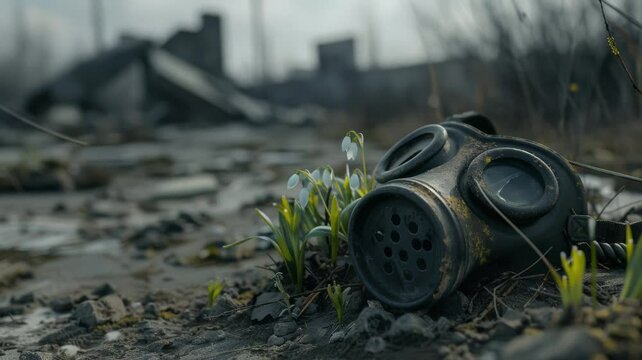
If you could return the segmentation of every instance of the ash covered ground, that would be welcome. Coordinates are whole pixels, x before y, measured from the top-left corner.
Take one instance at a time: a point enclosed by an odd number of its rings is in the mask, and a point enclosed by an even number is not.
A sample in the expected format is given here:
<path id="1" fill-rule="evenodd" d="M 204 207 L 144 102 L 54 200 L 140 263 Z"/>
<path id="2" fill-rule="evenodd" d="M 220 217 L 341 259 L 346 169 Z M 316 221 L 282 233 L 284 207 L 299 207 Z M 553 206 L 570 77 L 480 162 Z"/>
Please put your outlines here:
<path id="1" fill-rule="evenodd" d="M 585 290 L 585 308 L 573 316 L 561 311 L 559 295 L 553 283 L 542 274 L 528 275 L 509 273 L 467 285 L 431 310 L 402 313 L 386 308 L 369 296 L 351 269 L 348 256 L 339 260 L 338 276 L 351 287 L 343 321 L 339 323 L 325 292 L 325 279 L 307 279 L 307 291 L 292 299 L 294 318 L 285 310 L 281 294 L 273 287 L 276 254 L 261 242 L 223 250 L 223 245 L 267 230 L 253 213 L 256 206 L 273 215 L 273 204 L 286 189 L 286 180 L 295 169 L 329 164 L 340 170 L 345 161 L 337 140 L 313 128 L 228 126 L 207 130 L 159 129 L 151 140 L 78 149 L 71 145 L 47 142 L 31 154 L 8 146 L 0 150 L 4 168 L 23 169 L 19 177 L 3 176 L 0 203 L 0 357 L 10 359 L 177 359 L 265 359 L 420 358 L 545 359 L 632 358 L 641 354 L 641 306 L 636 303 L 612 304 L 622 286 L 623 270 L 601 268 L 598 277 L 598 310 L 591 310 L 588 284 Z M 584 177 L 596 200 L 602 203 L 614 194 L 618 184 L 601 178 Z M 207 283 L 217 278 L 226 284 L 214 306 L 207 307 Z M 366 145 L 371 167 L 382 156 L 384 147 L 371 140 Z M 613 209 L 640 198 L 636 193 L 624 192 L 610 205 Z M 319 266 L 318 254 L 310 250 L 306 264 L 311 267 Z M 617 218 L 627 209 L 605 214 Z M 71 184 L 82 189 L 71 191 Z"/>

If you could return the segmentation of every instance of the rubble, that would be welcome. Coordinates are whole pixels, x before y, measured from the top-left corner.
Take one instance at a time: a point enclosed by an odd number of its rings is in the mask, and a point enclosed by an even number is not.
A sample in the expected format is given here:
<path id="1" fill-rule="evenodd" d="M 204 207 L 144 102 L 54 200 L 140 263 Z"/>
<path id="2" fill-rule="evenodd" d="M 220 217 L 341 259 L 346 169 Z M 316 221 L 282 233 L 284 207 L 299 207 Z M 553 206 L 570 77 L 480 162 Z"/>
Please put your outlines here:
<path id="1" fill-rule="evenodd" d="M 117 322 L 126 316 L 127 312 L 121 298 L 118 295 L 112 294 L 101 298 L 98 300 L 88 300 L 78 305 L 74 312 L 74 317 L 78 320 L 79 324 L 91 329 L 99 325 L 111 322 Z"/>

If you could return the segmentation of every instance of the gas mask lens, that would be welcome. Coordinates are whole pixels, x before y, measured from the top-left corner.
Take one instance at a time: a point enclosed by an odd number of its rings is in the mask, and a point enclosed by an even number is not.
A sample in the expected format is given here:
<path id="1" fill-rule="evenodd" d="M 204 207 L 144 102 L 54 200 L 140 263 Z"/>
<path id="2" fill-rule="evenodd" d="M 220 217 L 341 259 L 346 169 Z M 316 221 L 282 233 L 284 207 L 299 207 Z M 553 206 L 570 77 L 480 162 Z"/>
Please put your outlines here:
<path id="1" fill-rule="evenodd" d="M 437 155 L 441 151 L 445 144 L 448 136 L 445 128 L 439 125 L 427 125 L 412 132 L 403 138 L 398 142 L 385 154 L 375 172 L 375 177 L 379 183 L 384 183 L 393 179 L 403 177 L 407 177 L 426 169 L 427 163 Z"/>
<path id="2" fill-rule="evenodd" d="M 490 208 L 480 191 L 483 191 L 493 203 L 509 217 L 518 220 L 534 219 L 547 213 L 556 203 L 559 193 L 558 184 L 555 176 L 549 166 L 536 156 L 525 151 L 513 148 L 496 148 L 482 153 L 473 160 L 466 174 L 469 187 L 476 196 L 477 200 Z"/>

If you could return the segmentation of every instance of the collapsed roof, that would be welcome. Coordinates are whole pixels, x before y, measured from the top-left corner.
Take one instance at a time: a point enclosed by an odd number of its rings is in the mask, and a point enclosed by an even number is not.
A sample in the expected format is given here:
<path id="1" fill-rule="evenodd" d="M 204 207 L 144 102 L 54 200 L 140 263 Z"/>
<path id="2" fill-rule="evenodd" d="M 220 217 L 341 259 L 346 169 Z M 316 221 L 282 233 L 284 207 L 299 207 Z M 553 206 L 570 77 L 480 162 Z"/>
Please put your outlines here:
<path id="1" fill-rule="evenodd" d="M 271 118 L 271 106 L 266 102 L 258 100 L 244 93 L 228 80 L 210 74 L 148 41 L 140 40 L 129 40 L 114 48 L 78 64 L 35 91 L 27 100 L 26 110 L 35 115 L 44 114 L 48 109 L 61 104 L 74 104 L 85 110 L 95 108 L 95 96 L 98 91 L 134 63 L 142 64 L 144 69 L 144 85 L 149 99 L 183 111 L 199 111 L 216 118 L 225 120 L 241 118 L 257 123 L 264 123 Z"/>

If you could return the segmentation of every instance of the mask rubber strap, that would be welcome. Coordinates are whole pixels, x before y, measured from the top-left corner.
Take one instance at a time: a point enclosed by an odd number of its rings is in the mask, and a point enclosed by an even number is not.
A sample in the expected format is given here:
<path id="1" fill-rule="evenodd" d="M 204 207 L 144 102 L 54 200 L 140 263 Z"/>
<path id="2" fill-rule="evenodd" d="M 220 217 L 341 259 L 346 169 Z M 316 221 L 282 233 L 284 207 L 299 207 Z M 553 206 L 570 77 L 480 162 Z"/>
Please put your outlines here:
<path id="1" fill-rule="evenodd" d="M 626 229 L 627 223 L 614 221 L 604 220 L 596 220 L 589 215 L 570 215 L 567 224 L 567 233 L 572 245 L 577 245 L 582 248 L 588 248 L 592 241 L 596 246 L 598 257 L 598 261 L 605 264 L 620 265 L 626 265 L 626 249 L 625 245 Z M 642 236 L 642 221 L 628 223 L 631 226 L 634 242 Z"/>

